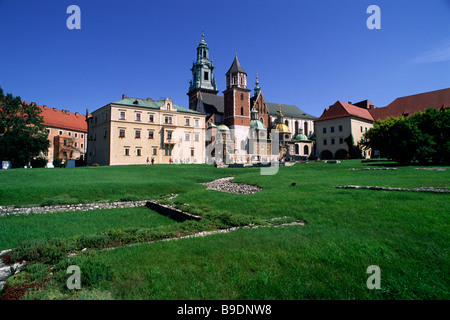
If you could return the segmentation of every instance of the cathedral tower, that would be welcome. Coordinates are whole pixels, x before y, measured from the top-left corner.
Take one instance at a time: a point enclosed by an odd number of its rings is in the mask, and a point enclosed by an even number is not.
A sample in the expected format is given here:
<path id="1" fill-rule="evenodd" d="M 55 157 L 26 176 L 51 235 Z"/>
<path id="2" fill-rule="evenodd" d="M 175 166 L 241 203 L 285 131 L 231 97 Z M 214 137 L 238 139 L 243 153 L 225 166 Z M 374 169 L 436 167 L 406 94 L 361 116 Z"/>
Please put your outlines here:
<path id="1" fill-rule="evenodd" d="M 251 90 L 247 89 L 247 74 L 243 69 L 240 64 L 236 54 L 233 62 L 226 74 L 226 89 L 224 92 L 224 122 L 226 125 L 231 127 L 236 126 L 250 126 L 250 94 Z"/>
<path id="2" fill-rule="evenodd" d="M 197 106 L 197 102 L 199 98 L 200 93 L 207 94 L 217 95 L 218 92 L 213 73 L 214 67 L 212 59 L 209 59 L 209 49 L 207 44 L 204 39 L 204 33 L 202 33 L 202 38 L 201 42 L 197 45 L 197 56 L 196 61 L 194 61 L 191 69 L 192 75 L 192 80 L 190 80 L 189 91 L 187 94 L 189 97 L 189 108 L 194 110 Z"/>

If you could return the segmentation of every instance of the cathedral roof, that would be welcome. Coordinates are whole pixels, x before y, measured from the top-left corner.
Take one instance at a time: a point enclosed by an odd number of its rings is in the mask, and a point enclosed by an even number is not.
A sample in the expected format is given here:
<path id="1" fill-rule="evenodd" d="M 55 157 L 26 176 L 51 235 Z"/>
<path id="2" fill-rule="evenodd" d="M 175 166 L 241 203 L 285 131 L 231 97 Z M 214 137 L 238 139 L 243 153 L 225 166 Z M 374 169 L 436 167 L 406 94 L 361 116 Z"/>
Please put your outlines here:
<path id="1" fill-rule="evenodd" d="M 294 105 L 289 105 L 274 103 L 267 102 L 266 104 L 269 112 L 271 116 L 277 116 L 280 107 L 281 105 L 281 110 L 284 116 L 289 117 L 308 119 L 314 120 L 316 117 L 306 113 Z"/>

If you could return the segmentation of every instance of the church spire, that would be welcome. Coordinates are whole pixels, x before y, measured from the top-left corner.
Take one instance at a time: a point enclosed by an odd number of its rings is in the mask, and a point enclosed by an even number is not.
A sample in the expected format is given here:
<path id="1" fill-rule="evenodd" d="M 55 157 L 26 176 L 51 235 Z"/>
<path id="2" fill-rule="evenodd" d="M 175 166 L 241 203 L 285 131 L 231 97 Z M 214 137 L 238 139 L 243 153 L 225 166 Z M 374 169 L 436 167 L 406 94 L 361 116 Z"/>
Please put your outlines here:
<path id="1" fill-rule="evenodd" d="M 256 78 L 254 92 L 254 97 L 257 97 L 261 90 L 260 86 L 259 85 L 258 77 L 258 73 L 256 73 Z"/>

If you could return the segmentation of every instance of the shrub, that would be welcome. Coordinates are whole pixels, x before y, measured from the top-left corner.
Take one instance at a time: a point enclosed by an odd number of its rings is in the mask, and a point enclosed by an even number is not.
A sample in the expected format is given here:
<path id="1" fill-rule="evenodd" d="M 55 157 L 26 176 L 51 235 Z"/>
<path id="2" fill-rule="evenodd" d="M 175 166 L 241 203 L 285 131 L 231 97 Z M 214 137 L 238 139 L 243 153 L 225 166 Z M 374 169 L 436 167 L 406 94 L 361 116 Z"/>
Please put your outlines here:
<path id="1" fill-rule="evenodd" d="M 47 163 L 48 163 L 47 159 L 40 157 L 39 157 L 30 161 L 31 166 L 34 168 L 41 168 L 46 167 Z"/>

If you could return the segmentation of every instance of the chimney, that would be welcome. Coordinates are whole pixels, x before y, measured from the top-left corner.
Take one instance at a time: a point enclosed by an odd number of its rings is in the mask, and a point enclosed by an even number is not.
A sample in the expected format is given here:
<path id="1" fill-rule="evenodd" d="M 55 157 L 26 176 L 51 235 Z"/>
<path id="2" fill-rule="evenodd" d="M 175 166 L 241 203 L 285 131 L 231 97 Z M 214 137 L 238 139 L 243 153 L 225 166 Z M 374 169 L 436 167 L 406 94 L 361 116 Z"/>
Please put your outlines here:
<path id="1" fill-rule="evenodd" d="M 43 105 L 43 109 L 46 110 L 47 106 L 45 105 Z"/>
<path id="2" fill-rule="evenodd" d="M 153 101 L 152 98 L 147 98 L 147 101 L 151 101 L 149 102 Z"/>
<path id="3" fill-rule="evenodd" d="M 55 111 L 56 113 L 57 110 L 54 106 L 53 109 L 52 107 L 53 111 Z"/>
<path id="4" fill-rule="evenodd" d="M 122 99 L 125 99 L 126 98 L 126 94 L 122 94 Z"/>
<path id="5" fill-rule="evenodd" d="M 352 104 L 352 101 L 348 101 L 348 104 Z"/>
<path id="6" fill-rule="evenodd" d="M 75 112 L 75 116 L 78 118 L 79 117 L 79 113 L 77 112 Z"/>

